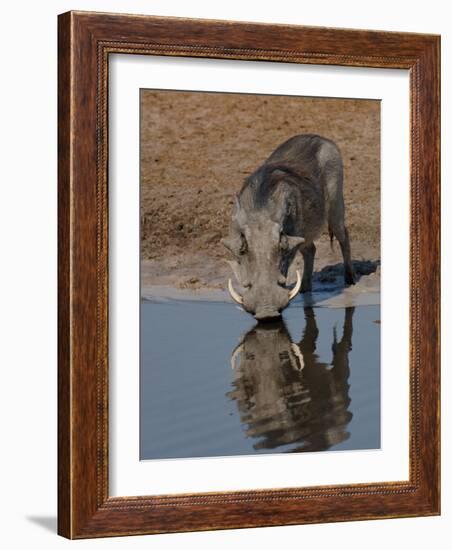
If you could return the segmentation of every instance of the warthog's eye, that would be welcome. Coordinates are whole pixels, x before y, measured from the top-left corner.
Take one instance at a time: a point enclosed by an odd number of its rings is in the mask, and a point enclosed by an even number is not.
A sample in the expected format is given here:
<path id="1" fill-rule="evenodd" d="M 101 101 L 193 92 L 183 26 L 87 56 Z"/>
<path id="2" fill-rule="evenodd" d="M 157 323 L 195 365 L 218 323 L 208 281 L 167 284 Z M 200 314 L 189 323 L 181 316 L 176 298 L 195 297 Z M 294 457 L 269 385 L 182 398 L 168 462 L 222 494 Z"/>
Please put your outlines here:
<path id="1" fill-rule="evenodd" d="M 280 241 L 280 246 L 281 250 L 285 251 L 286 250 L 289 248 L 289 245 L 287 236 L 285 234 L 281 234 Z"/>
<path id="2" fill-rule="evenodd" d="M 241 236 L 241 245 L 239 250 L 239 254 L 243 255 L 244 254 L 247 252 L 248 248 L 247 242 L 243 234 Z"/>

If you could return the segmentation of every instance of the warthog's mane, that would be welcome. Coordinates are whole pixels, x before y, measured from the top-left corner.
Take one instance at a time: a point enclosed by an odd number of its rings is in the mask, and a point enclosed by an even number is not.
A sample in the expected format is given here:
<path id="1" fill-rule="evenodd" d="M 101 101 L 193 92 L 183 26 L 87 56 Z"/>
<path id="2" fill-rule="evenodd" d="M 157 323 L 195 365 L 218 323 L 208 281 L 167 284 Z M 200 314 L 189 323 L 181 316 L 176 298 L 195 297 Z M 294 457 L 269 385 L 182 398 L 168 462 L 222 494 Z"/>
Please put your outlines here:
<path id="1" fill-rule="evenodd" d="M 245 200 L 250 202 L 254 208 L 259 209 L 266 207 L 269 201 L 281 182 L 288 186 L 293 186 L 302 192 L 304 191 L 308 193 L 316 186 L 316 179 L 311 170 L 302 170 L 299 166 L 295 166 L 288 163 L 274 162 L 276 163 L 267 163 L 258 168 L 255 172 L 245 179 L 240 194 Z"/>

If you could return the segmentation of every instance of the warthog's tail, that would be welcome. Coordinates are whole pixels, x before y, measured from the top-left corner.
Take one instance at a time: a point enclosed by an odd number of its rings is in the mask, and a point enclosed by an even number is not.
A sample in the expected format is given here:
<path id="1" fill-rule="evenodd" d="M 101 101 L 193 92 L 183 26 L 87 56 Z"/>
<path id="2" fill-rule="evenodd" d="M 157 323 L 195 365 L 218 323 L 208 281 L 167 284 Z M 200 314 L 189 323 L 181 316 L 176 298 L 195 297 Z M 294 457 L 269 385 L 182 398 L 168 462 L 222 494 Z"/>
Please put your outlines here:
<path id="1" fill-rule="evenodd" d="M 334 234 L 330 226 L 328 226 L 328 230 L 330 241 L 330 245 L 332 251 L 333 249 L 333 244 Z"/>

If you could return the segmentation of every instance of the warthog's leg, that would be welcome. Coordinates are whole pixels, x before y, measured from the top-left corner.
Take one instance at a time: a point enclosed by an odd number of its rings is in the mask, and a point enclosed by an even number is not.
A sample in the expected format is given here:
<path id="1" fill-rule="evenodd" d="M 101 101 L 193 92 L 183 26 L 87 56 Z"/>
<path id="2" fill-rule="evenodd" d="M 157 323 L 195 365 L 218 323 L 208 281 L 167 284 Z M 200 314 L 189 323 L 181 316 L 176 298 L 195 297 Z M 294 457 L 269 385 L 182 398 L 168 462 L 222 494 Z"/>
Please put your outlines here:
<path id="1" fill-rule="evenodd" d="M 327 191 L 327 215 L 329 230 L 339 241 L 344 261 L 344 277 L 346 285 L 355 284 L 355 277 L 351 260 L 351 255 L 349 237 L 347 229 L 344 220 L 344 214 L 345 208 L 343 196 L 343 173 L 342 162 L 340 158 L 326 166 L 325 183 L 325 187 Z"/>
<path id="2" fill-rule="evenodd" d="M 304 262 L 304 266 L 302 282 L 301 287 L 301 292 L 308 292 L 312 290 L 312 276 L 314 264 L 314 260 L 316 249 L 314 242 L 302 249 L 302 253 Z"/>
<path id="3" fill-rule="evenodd" d="M 350 285 L 355 284 L 355 276 L 352 264 L 349 237 L 348 231 L 344 224 L 342 227 L 338 227 L 330 226 L 331 230 L 338 240 L 340 245 L 343 257 L 344 263 L 344 274 L 345 284 Z"/>

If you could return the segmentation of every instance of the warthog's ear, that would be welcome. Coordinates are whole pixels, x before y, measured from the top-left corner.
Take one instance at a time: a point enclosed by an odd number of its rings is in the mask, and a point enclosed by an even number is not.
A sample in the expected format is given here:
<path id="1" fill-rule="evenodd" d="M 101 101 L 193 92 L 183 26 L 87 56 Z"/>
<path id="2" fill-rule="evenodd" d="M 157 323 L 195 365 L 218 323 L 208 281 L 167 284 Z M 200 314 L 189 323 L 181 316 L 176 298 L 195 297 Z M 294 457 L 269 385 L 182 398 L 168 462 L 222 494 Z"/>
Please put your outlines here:
<path id="1" fill-rule="evenodd" d="M 232 221 L 240 227 L 242 227 L 246 222 L 246 215 L 245 211 L 241 208 L 239 195 L 237 193 L 234 198 L 234 205 L 232 215 Z"/>

